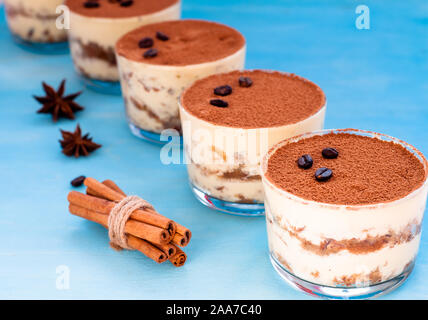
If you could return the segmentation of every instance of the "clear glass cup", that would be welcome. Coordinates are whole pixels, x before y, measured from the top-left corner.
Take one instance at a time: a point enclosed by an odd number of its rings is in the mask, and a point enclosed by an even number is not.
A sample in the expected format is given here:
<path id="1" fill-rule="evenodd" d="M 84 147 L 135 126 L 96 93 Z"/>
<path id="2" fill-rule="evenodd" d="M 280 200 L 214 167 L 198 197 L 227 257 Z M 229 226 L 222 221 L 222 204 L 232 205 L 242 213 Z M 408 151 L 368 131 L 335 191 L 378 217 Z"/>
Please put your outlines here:
<path id="1" fill-rule="evenodd" d="M 63 0 L 5 0 L 5 9 L 8 26 L 15 42 L 23 48 L 32 52 L 47 54 L 63 54 L 68 52 L 67 35 L 66 30 L 62 28 L 61 24 L 57 25 L 57 20 L 64 12 L 60 10 L 57 13 L 57 8 L 62 5 Z"/>
<path id="2" fill-rule="evenodd" d="M 269 248 L 271 261 L 275 269 L 284 280 L 298 289 L 318 297 L 342 299 L 374 297 L 387 292 L 399 286 L 409 275 L 413 269 L 419 246 L 422 221 L 426 202 L 428 186 L 427 180 L 428 170 L 427 161 L 421 152 L 401 140 L 385 135 L 373 132 L 351 129 L 334 129 L 303 134 L 283 141 L 274 146 L 264 157 L 262 164 L 262 177 L 265 194 L 266 217 Z M 425 181 L 421 187 L 401 199 L 389 202 L 366 205 L 345 205 L 327 204 L 306 200 L 283 190 L 274 185 L 266 176 L 268 161 L 279 147 L 316 135 L 323 135 L 338 132 L 366 136 L 400 144 L 410 152 L 423 164 L 425 171 Z M 368 241 L 384 241 L 379 248 L 358 254 L 349 252 L 346 248 L 349 238 L 353 244 Z M 337 252 L 321 253 L 315 249 L 324 243 L 326 246 L 347 244 Z"/>
<path id="3" fill-rule="evenodd" d="M 197 80 L 214 74 L 243 69 L 245 64 L 246 48 L 245 43 L 241 48 L 228 56 L 212 61 L 186 65 L 160 65 L 130 60 L 123 56 L 117 55 L 122 90 L 129 127 L 134 135 L 145 140 L 159 144 L 166 144 L 161 134 L 165 130 L 174 129 L 179 136 L 181 129 L 181 125 L 179 113 L 178 100 L 183 90 Z"/>
<path id="4" fill-rule="evenodd" d="M 191 114 L 184 108 L 181 98 L 179 104 L 181 121 L 183 128 L 183 140 L 184 150 L 191 189 L 198 200 L 203 204 L 220 212 L 236 215 L 253 217 L 264 215 L 265 210 L 263 189 L 260 174 L 260 161 L 269 148 L 286 138 L 309 131 L 319 130 L 323 128 L 326 109 L 326 103 L 316 113 L 305 119 L 296 123 L 273 127 L 248 129 L 231 127 L 210 123 Z M 283 73 L 286 77 L 290 74 Z"/>
<path id="5" fill-rule="evenodd" d="M 121 95 L 121 90 L 115 50 L 115 45 L 118 39 L 125 34 L 130 31 L 144 25 L 163 21 L 179 19 L 181 14 L 181 1 L 177 1 L 176 3 L 162 10 L 153 13 L 120 18 L 102 18 L 82 15 L 72 11 L 70 13 L 70 27 L 68 34 L 70 46 L 70 50 L 74 65 L 77 72 L 87 87 L 95 91 L 106 94 Z"/>

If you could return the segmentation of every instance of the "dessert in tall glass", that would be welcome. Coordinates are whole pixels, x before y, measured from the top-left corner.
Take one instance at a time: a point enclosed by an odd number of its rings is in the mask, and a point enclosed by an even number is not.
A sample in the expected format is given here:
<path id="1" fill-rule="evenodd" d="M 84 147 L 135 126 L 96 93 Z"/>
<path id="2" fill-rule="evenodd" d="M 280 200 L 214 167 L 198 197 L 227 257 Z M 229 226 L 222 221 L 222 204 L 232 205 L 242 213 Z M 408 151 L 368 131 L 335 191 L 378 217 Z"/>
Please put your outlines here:
<path id="1" fill-rule="evenodd" d="M 119 77 L 114 47 L 117 40 L 126 33 L 140 26 L 161 21 L 177 19 L 180 17 L 180 0 L 174 0 L 123 1 L 109 0 L 65 0 L 65 4 L 70 8 L 70 23 L 71 27 L 68 33 L 71 53 L 75 67 L 89 87 L 101 92 L 119 94 L 120 90 Z"/>
<path id="2" fill-rule="evenodd" d="M 196 80 L 214 74 L 244 68 L 245 56 L 245 39 L 238 31 L 225 25 L 203 20 L 177 20 L 143 26 L 126 34 L 117 42 L 116 49 L 119 66 L 123 96 L 130 127 L 133 133 L 142 138 L 155 142 L 162 143 L 160 133 L 165 130 L 170 129 L 181 130 L 177 101 L 182 91 Z"/>
<path id="3" fill-rule="evenodd" d="M 6 17 L 9 28 L 15 39 L 19 43 L 32 50 L 47 53 L 63 53 L 67 51 L 67 37 L 66 30 L 58 27 L 56 23 L 63 11 L 57 10 L 64 0 L 5 0 Z"/>
<path id="4" fill-rule="evenodd" d="M 322 129 L 326 107 L 325 95 L 320 88 L 310 81 L 296 75 L 272 71 L 255 70 L 253 71 L 236 71 L 211 76 L 197 81 L 184 92 L 180 100 L 180 111 L 183 128 L 184 147 L 187 158 L 187 168 L 192 189 L 197 198 L 204 204 L 220 211 L 241 215 L 262 215 L 264 211 L 264 197 L 259 167 L 262 155 L 273 145 L 283 139 L 305 132 Z"/>
<path id="5" fill-rule="evenodd" d="M 327 130 L 303 135 L 286 140 L 274 146 L 264 158 L 262 169 L 270 254 L 274 267 L 283 278 L 298 288 L 318 296 L 333 298 L 367 298 L 387 292 L 402 283 L 409 275 L 414 265 L 418 250 L 427 195 L 427 162 L 422 153 L 403 141 L 378 133 L 349 129 L 337 130 Z"/>

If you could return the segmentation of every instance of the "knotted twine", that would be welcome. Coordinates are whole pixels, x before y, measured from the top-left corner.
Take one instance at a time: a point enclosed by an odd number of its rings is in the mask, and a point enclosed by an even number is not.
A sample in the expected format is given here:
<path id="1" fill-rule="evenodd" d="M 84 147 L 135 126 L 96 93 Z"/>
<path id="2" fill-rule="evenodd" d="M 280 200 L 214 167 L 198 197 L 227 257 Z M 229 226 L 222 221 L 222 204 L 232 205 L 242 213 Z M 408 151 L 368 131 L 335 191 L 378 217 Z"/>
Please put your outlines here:
<path id="1" fill-rule="evenodd" d="M 128 238 L 125 232 L 125 226 L 130 216 L 135 210 L 139 209 L 150 208 L 154 209 L 151 204 L 137 196 L 127 196 L 115 205 L 111 211 L 108 218 L 108 230 L 110 241 L 110 246 L 117 250 L 127 249 L 132 250 L 133 248 L 128 245 Z"/>

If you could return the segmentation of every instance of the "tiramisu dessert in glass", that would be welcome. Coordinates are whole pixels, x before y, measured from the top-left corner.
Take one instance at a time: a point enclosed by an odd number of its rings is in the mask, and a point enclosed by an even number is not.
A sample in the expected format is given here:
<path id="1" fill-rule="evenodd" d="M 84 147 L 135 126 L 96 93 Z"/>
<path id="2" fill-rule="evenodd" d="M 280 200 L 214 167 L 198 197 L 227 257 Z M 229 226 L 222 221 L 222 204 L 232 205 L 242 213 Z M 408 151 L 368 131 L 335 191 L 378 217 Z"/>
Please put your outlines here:
<path id="1" fill-rule="evenodd" d="M 178 106 L 178 99 L 183 90 L 196 80 L 217 73 L 240 69 L 244 68 L 245 56 L 245 39 L 238 31 L 225 25 L 203 20 L 176 20 L 143 26 L 124 35 L 117 43 L 116 48 L 121 80 L 122 89 L 127 114 L 131 130 L 135 135 L 148 140 L 161 143 L 160 133 L 167 129 L 181 130 Z"/>
<path id="2" fill-rule="evenodd" d="M 161 21 L 177 19 L 180 17 L 180 0 L 174 0 L 65 0 L 65 4 L 70 8 L 70 23 L 71 27 L 68 31 L 71 52 L 75 67 L 78 72 L 89 87 L 102 93 L 120 94 L 119 76 L 114 48 L 116 41 L 127 32 L 143 25 Z"/>
<path id="3" fill-rule="evenodd" d="M 183 136 L 188 172 L 192 189 L 197 198 L 204 204 L 223 212 L 250 216 L 264 214 L 264 198 L 260 172 L 260 160 L 270 147 L 281 140 L 305 132 L 322 129 L 326 107 L 325 95 L 319 87 L 310 81 L 296 75 L 272 71 L 253 70 L 255 71 L 237 71 L 211 76 L 197 81 L 184 92 L 180 100 L 180 111 L 183 128 Z"/>
<path id="4" fill-rule="evenodd" d="M 67 36 L 66 31 L 62 26 L 63 20 L 59 16 L 64 13 L 61 7 L 63 0 L 5 0 L 5 7 L 7 22 L 10 30 L 14 38 L 18 43 L 31 50 L 43 53 L 64 53 L 68 51 Z M 61 22 L 57 25 L 57 19 Z"/>
<path id="5" fill-rule="evenodd" d="M 352 129 L 342 129 L 307 133 L 281 142 L 272 148 L 264 158 L 262 165 L 262 176 L 265 194 L 266 217 L 271 259 L 276 270 L 285 280 L 301 290 L 317 296 L 331 298 L 367 298 L 381 294 L 399 286 L 408 276 L 414 266 L 420 239 L 422 222 L 427 196 L 427 162 L 422 153 L 403 141 L 382 134 Z"/>

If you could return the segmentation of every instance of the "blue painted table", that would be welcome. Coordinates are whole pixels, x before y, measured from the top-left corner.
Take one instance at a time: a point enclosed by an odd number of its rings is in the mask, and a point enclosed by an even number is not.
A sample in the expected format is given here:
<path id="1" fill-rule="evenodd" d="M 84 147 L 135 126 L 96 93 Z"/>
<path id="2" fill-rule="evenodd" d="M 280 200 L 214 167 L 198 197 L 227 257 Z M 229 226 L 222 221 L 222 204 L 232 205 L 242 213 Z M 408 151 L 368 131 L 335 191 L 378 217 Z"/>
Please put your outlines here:
<path id="1" fill-rule="evenodd" d="M 296 291 L 284 283 L 274 271 L 268 259 L 264 218 L 243 218 L 220 214 L 204 207 L 195 200 L 188 186 L 185 165 L 162 165 L 159 159 L 159 147 L 139 140 L 130 134 L 126 122 L 121 98 L 97 94 L 87 90 L 77 99 L 87 110 L 78 114 L 76 121 L 62 120 L 55 124 L 48 115 L 36 115 L 38 105 L 31 96 L 42 93 L 41 80 L 57 85 L 63 77 L 68 79 L 67 91 L 81 90 L 82 86 L 74 73 L 70 57 L 37 55 L 24 51 L 12 43 L 1 11 L 0 31 L 0 298 L 53 298 L 58 299 L 81 298 L 156 299 L 169 298 L 198 299 L 308 299 L 307 295 Z M 357 1 L 270 1 L 268 5 L 264 0 L 208 1 L 184 0 L 183 17 L 214 20 L 228 24 L 242 31 L 248 41 L 247 67 L 273 69 L 296 73 L 314 81 L 325 90 L 328 100 L 326 128 L 351 127 L 377 131 L 401 138 L 428 154 L 428 70 L 427 53 L 428 3 L 421 1 L 364 1 L 371 11 L 370 30 L 358 30 L 355 25 Z M 100 179 L 111 178 L 130 193 L 141 195 L 154 204 L 159 211 L 191 228 L 195 235 L 187 250 L 189 261 L 182 269 L 168 264 L 157 265 L 137 252 L 115 252 L 109 247 L 106 231 L 102 227 L 68 214 L 66 196 L 70 189 L 69 180 L 82 173 Z M 72 130 L 78 122 L 104 146 L 90 157 L 77 159 L 65 157 L 59 149 L 60 128 Z M 403 286 L 385 297 L 391 299 L 428 298 L 428 236 L 425 230 L 422 237 L 421 249 L 414 272 Z M 70 273 L 70 290 L 58 290 L 56 286 L 56 268 L 61 265 L 68 266 Z M 428 228 L 427 218 L 423 229 Z"/>

